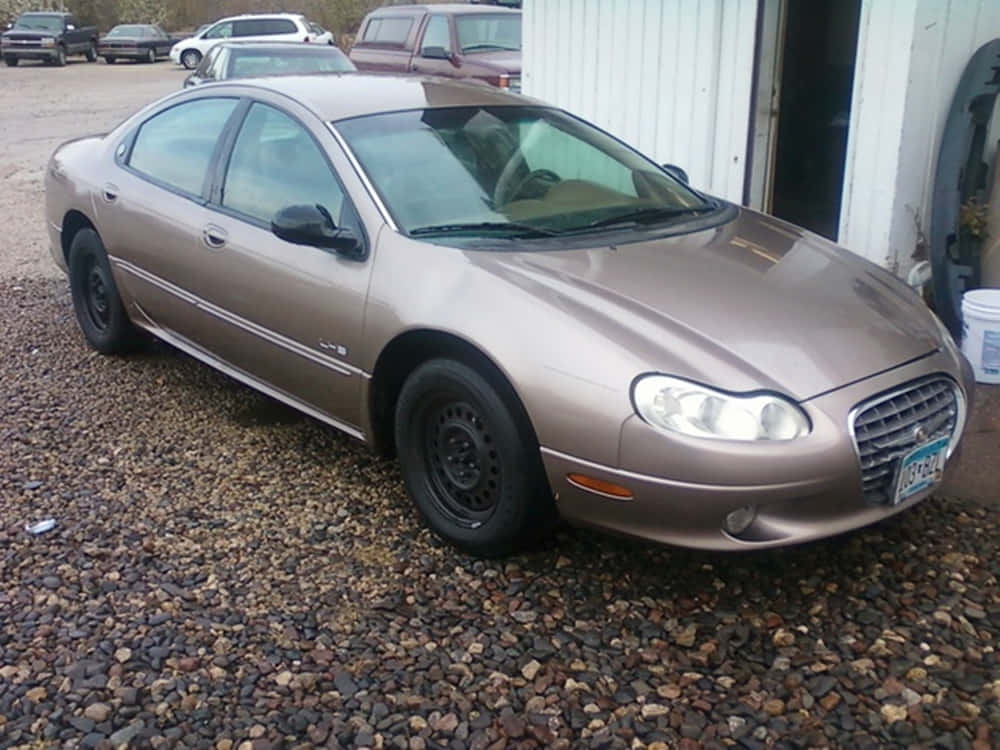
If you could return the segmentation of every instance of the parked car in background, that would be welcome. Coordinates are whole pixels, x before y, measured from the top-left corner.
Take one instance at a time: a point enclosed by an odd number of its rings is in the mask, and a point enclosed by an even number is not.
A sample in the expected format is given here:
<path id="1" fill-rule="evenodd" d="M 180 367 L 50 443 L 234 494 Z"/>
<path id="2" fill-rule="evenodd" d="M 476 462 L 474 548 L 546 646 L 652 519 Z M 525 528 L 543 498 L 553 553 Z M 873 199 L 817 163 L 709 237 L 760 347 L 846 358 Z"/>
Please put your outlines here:
<path id="1" fill-rule="evenodd" d="M 277 14 L 251 14 L 223 18 L 202 31 L 175 44 L 170 53 L 170 59 L 190 70 L 197 68 L 206 52 L 218 42 L 230 39 L 278 41 L 293 41 L 333 45 L 332 34 L 307 20 L 305 16 L 299 14 L 281 13 Z"/>
<path id="2" fill-rule="evenodd" d="M 474 78 L 519 93 L 521 84 L 521 11 L 499 7 L 469 4 L 430 5 L 389 6 L 373 11 L 365 17 L 349 56 L 359 70 L 428 74 L 457 78 Z"/>
<path id="3" fill-rule="evenodd" d="M 354 72 L 356 68 L 343 52 L 330 45 L 308 45 L 291 42 L 252 42 L 232 41 L 218 43 L 210 49 L 195 72 L 185 78 L 184 87 L 188 87 L 235 78 L 298 74 Z"/>
<path id="4" fill-rule="evenodd" d="M 141 328 L 236 379 L 399 458 L 404 484 L 429 526 L 442 537 L 479 555 L 498 555 L 515 549 L 545 529 L 557 512 L 572 521 L 663 542 L 717 550 L 760 549 L 830 536 L 897 514 L 930 497 L 960 443 L 974 386 L 971 369 L 942 324 L 914 292 L 893 274 L 806 230 L 700 193 L 624 143 L 567 112 L 490 87 L 450 79 L 357 74 L 230 81 L 174 93 L 105 134 L 61 145 L 45 169 L 47 227 L 55 262 L 67 273 L 78 323 L 90 346 L 107 354 L 129 350 Z"/>
<path id="5" fill-rule="evenodd" d="M 98 53 L 109 64 L 113 64 L 117 59 L 124 58 L 154 63 L 158 58 L 168 56 L 173 43 L 170 37 L 162 28 L 155 24 L 122 24 L 112 28 L 107 34 L 101 37 L 98 43 Z"/>
<path id="6" fill-rule="evenodd" d="M 0 54 L 8 67 L 16 66 L 22 60 L 41 60 L 59 66 L 64 66 L 69 55 L 85 55 L 88 61 L 93 62 L 97 59 L 98 32 L 96 26 L 81 26 L 73 14 L 53 12 L 33 12 L 22 14 L 0 38 Z"/>

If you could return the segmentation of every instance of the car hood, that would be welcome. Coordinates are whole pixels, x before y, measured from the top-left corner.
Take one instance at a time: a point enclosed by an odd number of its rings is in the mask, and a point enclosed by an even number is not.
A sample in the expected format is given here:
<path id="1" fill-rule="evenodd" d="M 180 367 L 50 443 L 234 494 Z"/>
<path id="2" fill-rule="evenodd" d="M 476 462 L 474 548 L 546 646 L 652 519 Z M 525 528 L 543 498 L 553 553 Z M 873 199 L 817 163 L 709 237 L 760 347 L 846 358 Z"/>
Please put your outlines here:
<path id="1" fill-rule="evenodd" d="M 503 50 L 465 53 L 464 61 L 503 73 L 519 74 L 521 70 L 521 51 Z"/>
<path id="2" fill-rule="evenodd" d="M 917 296 L 888 272 L 816 235 L 744 209 L 735 219 L 711 230 L 593 249 L 511 254 L 490 253 L 495 272 L 566 310 L 604 337 L 621 345 L 653 369 L 695 379 L 728 390 L 775 389 L 801 401 L 924 356 L 940 347 L 941 340 L 928 309 Z"/>

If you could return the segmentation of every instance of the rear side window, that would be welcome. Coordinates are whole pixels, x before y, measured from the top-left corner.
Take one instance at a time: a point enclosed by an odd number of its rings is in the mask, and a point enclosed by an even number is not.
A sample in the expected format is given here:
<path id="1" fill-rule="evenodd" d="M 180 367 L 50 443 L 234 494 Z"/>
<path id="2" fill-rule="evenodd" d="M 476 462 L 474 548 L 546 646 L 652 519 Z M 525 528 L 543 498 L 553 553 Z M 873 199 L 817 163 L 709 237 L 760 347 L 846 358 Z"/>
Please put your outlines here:
<path id="1" fill-rule="evenodd" d="M 402 16 L 372 18 L 366 27 L 363 38 L 363 42 L 368 43 L 389 44 L 401 46 L 405 44 L 413 24 L 413 18 Z"/>
<path id="2" fill-rule="evenodd" d="M 235 22 L 235 31 L 234 36 L 240 37 L 253 36 L 262 36 L 282 34 L 297 34 L 297 26 L 290 19 L 265 19 L 248 19 Z"/>
<path id="3" fill-rule="evenodd" d="M 192 195 L 200 196 L 216 143 L 239 100 L 218 98 L 214 99 L 202 99 L 178 105 L 159 113 L 143 123 L 136 136 L 128 162 L 131 168 L 166 185 Z"/>

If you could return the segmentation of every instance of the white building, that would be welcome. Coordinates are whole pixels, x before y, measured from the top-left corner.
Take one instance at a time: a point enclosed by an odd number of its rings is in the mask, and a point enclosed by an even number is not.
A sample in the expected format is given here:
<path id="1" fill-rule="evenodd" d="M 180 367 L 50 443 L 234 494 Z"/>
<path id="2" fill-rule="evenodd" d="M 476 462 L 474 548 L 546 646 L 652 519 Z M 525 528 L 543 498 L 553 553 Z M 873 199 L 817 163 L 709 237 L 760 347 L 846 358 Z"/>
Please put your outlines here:
<path id="1" fill-rule="evenodd" d="M 778 215 L 831 237 L 852 250 L 903 275 L 912 265 L 929 230 L 930 200 L 941 133 L 955 88 L 969 58 L 981 45 L 1000 36 L 1000 0 L 524 0 L 524 91 L 593 121 L 658 160 L 685 167 L 693 185 L 715 195 Z"/>

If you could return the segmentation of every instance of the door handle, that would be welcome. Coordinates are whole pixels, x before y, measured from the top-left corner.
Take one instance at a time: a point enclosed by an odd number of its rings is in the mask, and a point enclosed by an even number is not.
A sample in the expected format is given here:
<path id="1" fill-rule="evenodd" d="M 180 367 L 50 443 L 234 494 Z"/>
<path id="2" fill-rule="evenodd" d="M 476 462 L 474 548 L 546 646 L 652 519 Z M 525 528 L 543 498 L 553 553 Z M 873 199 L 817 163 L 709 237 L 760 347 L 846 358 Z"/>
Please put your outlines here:
<path id="1" fill-rule="evenodd" d="M 118 199 L 119 191 L 118 186 L 108 183 L 103 186 L 101 193 L 102 199 L 107 203 L 112 204 Z"/>
<path id="2" fill-rule="evenodd" d="M 211 224 L 204 227 L 202 231 L 202 238 L 205 245 L 211 249 L 219 249 L 225 246 L 227 239 L 227 233 L 220 227 Z"/>

